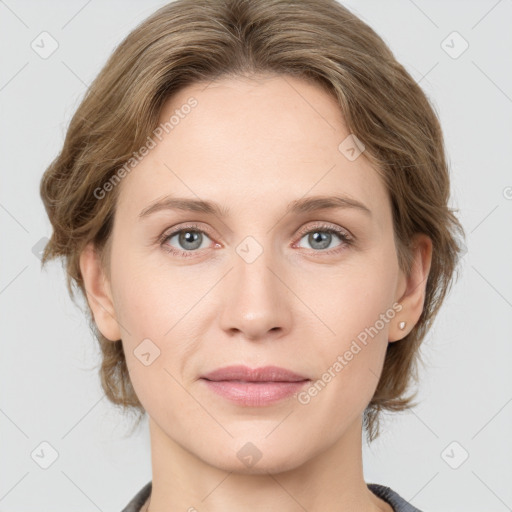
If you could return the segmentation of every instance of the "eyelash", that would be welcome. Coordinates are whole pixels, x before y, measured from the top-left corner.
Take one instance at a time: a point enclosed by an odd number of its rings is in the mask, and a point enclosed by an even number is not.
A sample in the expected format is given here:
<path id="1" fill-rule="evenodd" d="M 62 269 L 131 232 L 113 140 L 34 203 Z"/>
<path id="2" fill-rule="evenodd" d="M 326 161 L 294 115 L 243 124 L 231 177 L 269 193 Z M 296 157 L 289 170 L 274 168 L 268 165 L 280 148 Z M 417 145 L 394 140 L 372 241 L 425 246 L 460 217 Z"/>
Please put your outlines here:
<path id="1" fill-rule="evenodd" d="M 316 232 L 323 232 L 337 235 L 343 243 L 341 245 L 331 249 L 323 250 L 311 250 L 321 255 L 329 255 L 338 253 L 345 248 L 343 247 L 352 245 L 354 241 L 352 237 L 347 234 L 344 230 L 332 227 L 332 226 L 320 223 L 320 224 L 314 226 L 300 231 L 298 241 L 300 241 L 305 235 Z M 175 235 L 185 231 L 192 231 L 201 233 L 211 237 L 208 231 L 200 228 L 197 224 L 192 223 L 181 227 L 169 233 L 164 233 L 159 239 L 159 243 L 164 250 L 176 256 L 183 257 L 194 257 L 200 250 L 181 251 L 165 243 Z"/>

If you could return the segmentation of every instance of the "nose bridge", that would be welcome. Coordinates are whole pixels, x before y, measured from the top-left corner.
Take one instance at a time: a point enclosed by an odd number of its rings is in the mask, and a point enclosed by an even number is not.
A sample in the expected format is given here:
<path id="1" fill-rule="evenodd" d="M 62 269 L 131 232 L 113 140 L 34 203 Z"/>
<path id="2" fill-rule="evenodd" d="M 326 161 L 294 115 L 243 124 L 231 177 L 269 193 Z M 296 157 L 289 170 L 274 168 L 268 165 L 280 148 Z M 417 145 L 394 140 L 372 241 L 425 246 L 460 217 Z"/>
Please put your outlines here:
<path id="1" fill-rule="evenodd" d="M 254 339 L 266 336 L 271 331 L 278 331 L 287 330 L 290 318 L 290 307 L 287 303 L 286 288 L 274 273 L 279 266 L 274 253 L 269 246 L 263 247 L 263 242 L 258 241 L 253 237 L 246 237 L 235 249 L 233 261 L 234 267 L 227 277 L 223 290 L 225 294 L 224 309 L 221 316 L 223 329 L 230 331 L 240 331 L 248 338 Z"/>

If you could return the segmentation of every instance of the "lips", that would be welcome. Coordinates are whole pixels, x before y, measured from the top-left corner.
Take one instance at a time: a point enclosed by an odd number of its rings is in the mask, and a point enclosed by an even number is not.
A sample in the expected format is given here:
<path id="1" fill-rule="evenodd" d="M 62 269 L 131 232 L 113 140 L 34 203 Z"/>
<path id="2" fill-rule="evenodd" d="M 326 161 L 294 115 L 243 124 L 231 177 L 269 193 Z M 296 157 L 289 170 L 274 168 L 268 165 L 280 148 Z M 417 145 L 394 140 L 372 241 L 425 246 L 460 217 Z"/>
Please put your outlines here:
<path id="1" fill-rule="evenodd" d="M 205 374 L 200 380 L 206 384 L 208 390 L 238 406 L 247 407 L 263 407 L 279 402 L 297 393 L 311 380 L 307 377 L 277 366 L 269 366 L 252 369 L 246 366 L 240 365 L 221 368 Z"/>
<path id="2" fill-rule="evenodd" d="M 251 382 L 297 382 L 310 380 L 304 376 L 283 368 L 275 366 L 268 366 L 252 369 L 246 366 L 240 365 L 236 366 L 230 366 L 221 368 L 208 373 L 202 376 L 202 378 L 211 381 L 228 381 Z"/>

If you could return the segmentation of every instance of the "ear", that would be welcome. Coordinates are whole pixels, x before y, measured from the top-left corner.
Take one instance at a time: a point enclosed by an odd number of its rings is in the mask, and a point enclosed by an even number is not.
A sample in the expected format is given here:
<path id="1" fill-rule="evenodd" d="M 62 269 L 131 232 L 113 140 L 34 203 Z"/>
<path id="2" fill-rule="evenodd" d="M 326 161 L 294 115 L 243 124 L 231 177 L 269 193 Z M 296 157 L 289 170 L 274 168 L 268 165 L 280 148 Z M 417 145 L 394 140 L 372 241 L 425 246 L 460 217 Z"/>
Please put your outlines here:
<path id="1" fill-rule="evenodd" d="M 82 252 L 80 256 L 80 267 L 89 306 L 93 314 L 94 320 L 100 332 L 108 339 L 112 341 L 116 341 L 121 339 L 121 332 L 116 317 L 112 296 L 110 284 L 105 273 L 99 256 L 93 243 L 89 243 Z"/>
<path id="2" fill-rule="evenodd" d="M 412 329 L 419 319 L 423 310 L 428 275 L 430 270 L 432 254 L 432 241 L 428 235 L 421 233 L 417 233 L 413 238 L 412 244 L 413 250 L 413 262 L 409 277 L 401 271 L 400 282 L 398 288 L 401 292 L 397 293 L 396 301 L 402 305 L 402 309 L 395 317 L 389 331 L 389 342 L 397 341 L 405 337 Z M 403 321 L 407 322 L 403 330 L 399 328 L 399 323 Z"/>

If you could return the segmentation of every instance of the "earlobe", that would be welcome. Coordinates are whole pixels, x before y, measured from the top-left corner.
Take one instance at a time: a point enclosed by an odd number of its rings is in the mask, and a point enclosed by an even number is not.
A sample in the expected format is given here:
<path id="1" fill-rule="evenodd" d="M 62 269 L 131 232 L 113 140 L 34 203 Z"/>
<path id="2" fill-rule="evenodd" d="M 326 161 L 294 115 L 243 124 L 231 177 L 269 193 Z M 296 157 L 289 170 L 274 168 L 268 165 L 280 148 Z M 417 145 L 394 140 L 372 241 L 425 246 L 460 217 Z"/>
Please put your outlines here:
<path id="1" fill-rule="evenodd" d="M 110 285 L 103 269 L 100 257 L 92 243 L 89 243 L 82 252 L 80 256 L 80 267 L 89 306 L 93 314 L 94 320 L 100 332 L 109 340 L 114 341 L 121 339 L 121 334 L 115 312 Z"/>
<path id="2" fill-rule="evenodd" d="M 430 270 L 432 257 L 432 240 L 426 234 L 418 233 L 413 237 L 413 262 L 409 277 L 403 276 L 402 284 L 405 279 L 405 290 L 397 300 L 402 306 L 401 311 L 395 316 L 394 321 L 390 328 L 388 341 L 391 342 L 397 341 L 405 337 L 417 323 L 422 313 L 425 299 L 427 281 Z"/>

